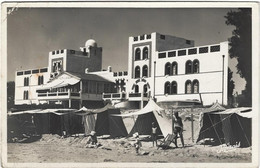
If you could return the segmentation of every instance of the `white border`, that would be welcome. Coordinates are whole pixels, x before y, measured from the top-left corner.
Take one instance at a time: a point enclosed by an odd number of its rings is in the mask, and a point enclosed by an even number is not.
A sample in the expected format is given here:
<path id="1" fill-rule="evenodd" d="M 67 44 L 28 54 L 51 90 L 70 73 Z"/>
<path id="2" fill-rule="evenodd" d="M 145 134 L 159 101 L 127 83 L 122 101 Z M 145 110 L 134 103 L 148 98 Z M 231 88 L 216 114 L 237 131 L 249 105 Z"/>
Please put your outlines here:
<path id="1" fill-rule="evenodd" d="M 1 22 L 1 36 L 2 44 L 1 42 L 2 55 L 0 59 L 1 65 L 1 89 L 0 93 L 1 97 L 1 119 L 2 123 L 1 136 L 1 165 L 4 167 L 72 167 L 239 167 L 258 167 L 259 147 L 259 95 L 260 91 L 259 86 L 259 24 L 259 4 L 256 2 L 15 2 L 2 3 Z M 22 7 L 39 8 L 43 7 L 54 8 L 92 8 L 96 7 L 101 8 L 232 8 L 245 7 L 252 8 L 252 40 L 253 38 L 252 47 L 252 76 L 253 109 L 254 115 L 252 121 L 253 128 L 252 133 L 252 163 L 180 163 L 7 163 L 7 144 L 6 140 L 7 134 L 6 130 L 7 112 L 7 102 L 6 97 L 7 91 L 6 87 L 7 79 L 7 23 L 6 19 L 7 15 L 7 7 Z"/>

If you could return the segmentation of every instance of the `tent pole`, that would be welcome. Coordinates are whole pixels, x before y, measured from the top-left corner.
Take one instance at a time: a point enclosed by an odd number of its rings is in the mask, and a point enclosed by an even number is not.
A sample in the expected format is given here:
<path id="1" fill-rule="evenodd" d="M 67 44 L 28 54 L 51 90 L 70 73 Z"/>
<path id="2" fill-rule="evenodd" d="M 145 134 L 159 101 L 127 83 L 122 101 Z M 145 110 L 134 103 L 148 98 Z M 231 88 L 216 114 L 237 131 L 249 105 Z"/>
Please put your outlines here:
<path id="1" fill-rule="evenodd" d="M 172 125 L 172 135 L 174 132 L 174 128 L 173 115 L 173 109 L 172 107 L 171 113 Z"/>
<path id="2" fill-rule="evenodd" d="M 191 107 L 191 130 L 192 142 L 194 142 L 194 129 L 193 116 L 193 107 Z"/>

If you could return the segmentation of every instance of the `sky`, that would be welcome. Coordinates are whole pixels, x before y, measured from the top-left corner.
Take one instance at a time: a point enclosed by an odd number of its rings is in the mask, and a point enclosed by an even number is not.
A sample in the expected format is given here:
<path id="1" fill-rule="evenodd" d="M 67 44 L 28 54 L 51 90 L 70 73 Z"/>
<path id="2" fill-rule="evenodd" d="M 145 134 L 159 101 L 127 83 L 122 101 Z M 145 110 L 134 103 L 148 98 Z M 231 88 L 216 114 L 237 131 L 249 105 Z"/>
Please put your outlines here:
<path id="1" fill-rule="evenodd" d="M 19 8 L 7 16 L 7 59 L 8 63 L 7 68 L 7 81 L 15 81 L 15 70 L 22 70 L 47 67 L 48 63 L 48 52 L 59 49 L 72 49 L 77 50 L 84 45 L 88 39 L 93 38 L 99 46 L 103 48 L 103 59 L 102 68 L 107 70 L 107 66 L 112 66 L 112 71 L 118 71 L 127 70 L 128 52 L 128 37 L 157 32 L 163 34 L 186 38 L 195 41 L 195 46 L 214 44 L 226 41 L 232 36 L 232 31 L 235 27 L 226 25 L 224 16 L 231 10 L 236 9 L 220 8 L 189 8 L 101 8 Z M 230 67 L 233 72 L 233 79 L 235 82 L 235 91 L 239 93 L 244 89 L 245 81 L 236 74 L 236 59 L 230 60 Z"/>

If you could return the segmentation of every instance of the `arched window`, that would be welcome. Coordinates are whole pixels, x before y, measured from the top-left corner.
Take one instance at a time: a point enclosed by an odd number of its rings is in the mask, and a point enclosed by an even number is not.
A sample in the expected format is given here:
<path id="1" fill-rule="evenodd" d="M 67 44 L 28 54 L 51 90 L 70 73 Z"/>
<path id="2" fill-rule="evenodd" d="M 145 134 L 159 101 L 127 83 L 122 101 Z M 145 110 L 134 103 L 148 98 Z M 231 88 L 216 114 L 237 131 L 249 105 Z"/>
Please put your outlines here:
<path id="1" fill-rule="evenodd" d="M 135 93 L 139 93 L 139 86 L 137 85 L 136 84 L 134 89 Z"/>
<path id="2" fill-rule="evenodd" d="M 186 80 L 185 87 L 185 93 L 187 94 L 191 94 L 192 92 L 192 84 L 190 80 L 188 80 L 187 82 Z"/>
<path id="3" fill-rule="evenodd" d="M 146 84 L 144 85 L 143 86 L 143 92 L 146 93 L 147 93 L 148 89 L 147 84 Z"/>
<path id="4" fill-rule="evenodd" d="M 135 69 L 135 78 L 140 78 L 140 67 L 138 65 Z"/>
<path id="5" fill-rule="evenodd" d="M 175 81 L 174 80 L 171 84 L 171 94 L 177 94 L 177 82 Z"/>
<path id="6" fill-rule="evenodd" d="M 42 76 L 38 76 L 38 85 L 39 85 L 43 84 L 44 80 L 44 77 Z"/>
<path id="7" fill-rule="evenodd" d="M 178 73 L 178 66 L 177 62 L 173 62 L 172 65 L 172 73 L 173 75 L 177 75 Z"/>
<path id="8" fill-rule="evenodd" d="M 194 60 L 193 63 L 193 73 L 199 73 L 199 61 L 198 60 Z"/>
<path id="9" fill-rule="evenodd" d="M 170 94 L 170 82 L 166 82 L 164 88 L 165 88 L 165 92 L 163 93 L 167 94 Z"/>
<path id="10" fill-rule="evenodd" d="M 141 52 L 140 48 L 137 48 L 135 51 L 135 60 L 140 60 L 141 58 Z"/>
<path id="11" fill-rule="evenodd" d="M 165 64 L 165 75 L 170 75 L 171 73 L 171 64 L 169 62 Z"/>
<path id="12" fill-rule="evenodd" d="M 186 74 L 188 74 L 192 73 L 192 63 L 189 59 L 186 63 Z"/>
<path id="13" fill-rule="evenodd" d="M 144 77 L 148 77 L 148 66 L 146 65 L 144 65 L 142 69 L 142 76 Z"/>
<path id="14" fill-rule="evenodd" d="M 143 50 L 143 59 L 148 59 L 148 48 L 146 46 Z"/>
<path id="15" fill-rule="evenodd" d="M 199 93 L 199 81 L 198 80 L 194 80 L 193 83 L 193 93 Z"/>

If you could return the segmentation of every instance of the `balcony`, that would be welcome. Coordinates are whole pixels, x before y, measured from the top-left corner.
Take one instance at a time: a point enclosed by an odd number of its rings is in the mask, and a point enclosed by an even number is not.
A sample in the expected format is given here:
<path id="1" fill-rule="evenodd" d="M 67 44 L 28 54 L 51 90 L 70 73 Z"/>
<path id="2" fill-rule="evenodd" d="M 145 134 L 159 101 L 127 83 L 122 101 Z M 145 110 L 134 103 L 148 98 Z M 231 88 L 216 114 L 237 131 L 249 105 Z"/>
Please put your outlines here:
<path id="1" fill-rule="evenodd" d="M 148 101 L 149 100 L 149 96 L 151 96 L 147 93 L 129 93 L 129 101 Z"/>
<path id="2" fill-rule="evenodd" d="M 103 97 L 102 95 L 103 100 L 119 100 L 126 99 L 126 93 L 103 93 Z"/>
<path id="3" fill-rule="evenodd" d="M 72 99 L 70 98 L 76 99 L 80 99 L 81 97 L 80 93 L 78 92 L 72 92 L 68 91 L 70 92 L 50 92 L 42 93 L 38 93 L 38 99 L 41 100 L 49 100 L 64 99 Z"/>

